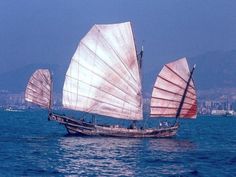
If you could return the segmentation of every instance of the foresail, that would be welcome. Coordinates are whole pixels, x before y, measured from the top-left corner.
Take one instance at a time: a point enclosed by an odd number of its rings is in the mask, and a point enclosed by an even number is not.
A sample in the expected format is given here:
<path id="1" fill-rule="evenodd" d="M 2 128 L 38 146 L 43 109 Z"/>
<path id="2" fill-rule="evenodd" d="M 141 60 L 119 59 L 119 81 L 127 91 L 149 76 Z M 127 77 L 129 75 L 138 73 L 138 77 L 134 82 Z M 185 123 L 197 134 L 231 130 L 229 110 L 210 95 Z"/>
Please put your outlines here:
<path id="1" fill-rule="evenodd" d="M 39 69 L 35 71 L 31 77 L 26 88 L 25 95 L 25 99 L 26 101 L 34 103 L 38 105 L 46 108 L 50 108 L 51 100 L 51 78 L 50 71 L 47 69 Z"/>
<path id="2" fill-rule="evenodd" d="M 196 118 L 197 110 L 197 103 L 196 92 L 193 80 L 191 78 L 188 88 L 187 85 L 190 75 L 190 73 L 186 58 L 180 59 L 165 65 L 157 77 L 153 90 L 152 95 L 150 109 L 150 117 L 175 117 L 177 116 L 181 118 Z M 182 100 L 183 102 L 181 108 L 181 110 L 179 110 Z M 186 93 L 185 97 L 183 98 L 186 88 L 187 88 Z M 180 111 L 178 115 L 178 110 Z"/>
<path id="3" fill-rule="evenodd" d="M 91 29 L 81 41 L 72 59 L 66 74 L 63 90 L 63 106 L 70 109 L 88 112 L 118 118 L 137 120 L 142 119 L 141 83 L 139 73 L 139 69 L 133 35 L 130 22 L 125 23 L 105 25 L 94 25 Z"/>

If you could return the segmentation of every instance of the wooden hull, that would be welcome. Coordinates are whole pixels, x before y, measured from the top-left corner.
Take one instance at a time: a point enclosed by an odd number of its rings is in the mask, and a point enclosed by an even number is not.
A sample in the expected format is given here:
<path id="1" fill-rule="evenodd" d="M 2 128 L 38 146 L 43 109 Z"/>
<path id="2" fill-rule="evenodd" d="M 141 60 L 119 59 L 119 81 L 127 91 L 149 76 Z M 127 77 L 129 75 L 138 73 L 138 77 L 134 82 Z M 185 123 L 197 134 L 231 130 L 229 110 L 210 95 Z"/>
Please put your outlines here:
<path id="1" fill-rule="evenodd" d="M 99 136 L 120 137 L 146 138 L 158 138 L 171 137 L 176 135 L 179 125 L 177 124 L 173 126 L 169 127 L 161 128 L 152 128 L 142 129 L 136 128 L 132 129 L 116 126 L 97 125 L 91 124 L 93 123 L 88 123 L 82 120 L 76 120 L 68 117 L 55 114 L 50 114 L 49 116 L 49 120 L 53 120 L 58 122 L 64 125 L 66 128 L 69 134 L 74 135 L 78 135 Z"/>

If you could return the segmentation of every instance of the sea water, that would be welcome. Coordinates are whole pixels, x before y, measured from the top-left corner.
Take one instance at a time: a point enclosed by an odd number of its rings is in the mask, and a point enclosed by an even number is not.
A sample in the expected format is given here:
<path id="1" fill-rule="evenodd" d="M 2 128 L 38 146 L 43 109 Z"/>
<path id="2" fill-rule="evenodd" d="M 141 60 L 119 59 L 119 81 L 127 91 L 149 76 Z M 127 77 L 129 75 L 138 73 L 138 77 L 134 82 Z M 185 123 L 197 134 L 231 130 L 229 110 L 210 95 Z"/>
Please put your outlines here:
<path id="1" fill-rule="evenodd" d="M 14 112 L 0 111 L 0 176 L 100 176 L 213 176 L 236 176 L 236 117 L 199 117 L 195 120 L 181 120 L 179 132 L 176 137 L 159 139 L 151 138 L 119 138 L 97 137 L 79 137 L 67 136 L 67 132 L 63 126 L 55 122 L 51 122 L 47 120 L 47 111 L 28 111 Z"/>

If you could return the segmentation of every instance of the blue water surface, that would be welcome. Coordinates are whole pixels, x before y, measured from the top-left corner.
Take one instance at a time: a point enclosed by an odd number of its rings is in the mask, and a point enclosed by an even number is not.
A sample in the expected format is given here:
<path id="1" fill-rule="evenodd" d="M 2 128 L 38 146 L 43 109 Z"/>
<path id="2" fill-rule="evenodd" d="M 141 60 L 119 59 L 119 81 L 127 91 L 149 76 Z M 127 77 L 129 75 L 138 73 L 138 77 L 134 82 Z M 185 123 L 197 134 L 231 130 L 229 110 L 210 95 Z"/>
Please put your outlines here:
<path id="1" fill-rule="evenodd" d="M 177 135 L 175 138 L 158 139 L 148 138 L 144 139 L 126 138 L 90 137 L 76 137 L 68 136 L 64 127 L 55 122 L 51 122 L 47 121 L 47 111 L 30 111 L 14 112 L 0 111 L 0 176 L 103 176 L 232 176 L 236 176 L 236 117 L 199 117 L 195 120 L 180 120 L 181 126 Z M 157 123 L 157 119 L 154 122 L 149 124 Z"/>

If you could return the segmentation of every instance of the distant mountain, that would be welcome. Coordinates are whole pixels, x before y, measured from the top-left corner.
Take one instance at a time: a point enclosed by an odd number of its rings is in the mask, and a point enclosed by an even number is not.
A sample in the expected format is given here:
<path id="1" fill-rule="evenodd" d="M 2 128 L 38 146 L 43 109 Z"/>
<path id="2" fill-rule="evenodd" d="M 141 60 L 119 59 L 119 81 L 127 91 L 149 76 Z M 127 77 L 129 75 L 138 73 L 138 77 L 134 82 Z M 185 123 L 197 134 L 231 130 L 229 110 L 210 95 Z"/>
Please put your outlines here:
<path id="1" fill-rule="evenodd" d="M 62 67 L 58 65 L 38 64 L 33 64 L 11 71 L 0 74 L 0 90 L 7 90 L 14 93 L 19 92 L 21 92 L 25 90 L 27 83 L 30 77 L 35 70 L 41 68 L 49 69 L 53 72 L 54 90 L 56 92 L 61 92 L 62 85 L 64 81 L 64 77 L 66 70 L 66 68 L 62 68 Z"/>
<path id="2" fill-rule="evenodd" d="M 216 89 L 221 88 L 236 88 L 236 50 L 231 50 L 233 51 L 221 51 L 209 52 L 198 56 L 192 57 L 189 58 L 190 66 L 193 66 L 193 64 L 197 64 L 196 69 L 194 75 L 194 79 L 196 83 L 196 87 L 200 90 Z"/>

